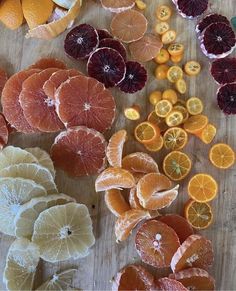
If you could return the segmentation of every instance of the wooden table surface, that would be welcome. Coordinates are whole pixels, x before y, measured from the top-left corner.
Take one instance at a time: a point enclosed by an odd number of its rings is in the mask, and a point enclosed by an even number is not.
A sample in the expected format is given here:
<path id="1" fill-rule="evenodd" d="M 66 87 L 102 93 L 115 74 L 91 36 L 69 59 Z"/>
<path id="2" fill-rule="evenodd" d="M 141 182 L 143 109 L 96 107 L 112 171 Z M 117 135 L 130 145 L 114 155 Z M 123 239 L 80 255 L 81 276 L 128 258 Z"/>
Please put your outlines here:
<path id="1" fill-rule="evenodd" d="M 130 263 L 139 262 L 139 258 L 134 247 L 134 240 L 135 232 L 123 243 L 119 244 L 115 242 L 114 228 L 115 218 L 107 209 L 104 203 L 103 193 L 96 194 L 94 190 L 95 177 L 83 178 L 75 180 L 67 177 L 62 171 L 58 171 L 56 179 L 60 191 L 76 198 L 78 202 L 85 203 L 88 207 L 92 216 L 96 243 L 89 256 L 82 260 L 68 261 L 58 264 L 45 263 L 41 261 L 37 275 L 36 286 L 54 272 L 58 270 L 73 266 L 78 267 L 78 272 L 74 280 L 74 286 L 86 290 L 107 290 L 111 288 L 110 280 L 117 271 L 125 265 Z M 236 171 L 235 167 L 226 171 L 217 170 L 208 162 L 208 151 L 210 147 L 205 145 L 195 138 L 191 137 L 185 152 L 189 154 L 193 162 L 192 174 L 205 171 L 214 176 L 219 183 L 219 194 L 212 204 L 214 211 L 215 219 L 213 225 L 201 233 L 214 242 L 215 262 L 210 274 L 216 278 L 217 290 L 236 290 L 236 202 L 235 189 Z M 205 112 L 209 117 L 210 121 L 216 125 L 218 129 L 216 140 L 228 143 L 236 150 L 235 117 L 227 117 L 217 108 L 216 99 L 216 93 L 217 87 L 209 73 L 209 60 L 201 53 L 194 30 L 195 22 L 186 20 L 175 14 L 171 20 L 171 27 L 177 31 L 178 35 L 177 40 L 185 44 L 185 60 L 195 59 L 201 62 L 203 69 L 199 77 L 186 79 L 190 90 L 184 97 L 199 96 L 205 104 Z M 85 63 L 81 62 L 76 63 L 66 57 L 63 50 L 63 42 L 65 33 L 56 39 L 49 41 L 31 39 L 25 40 L 26 26 L 14 32 L 0 26 L 0 66 L 7 70 L 10 75 L 28 66 L 40 58 L 46 56 L 54 56 L 65 61 L 69 67 L 75 67 L 85 72 Z M 155 66 L 154 62 L 149 62 L 146 66 L 149 70 L 149 78 L 146 88 L 134 95 L 127 95 L 115 90 L 113 91 L 117 104 L 117 118 L 112 129 L 113 132 L 125 127 L 131 135 L 125 149 L 126 153 L 137 151 L 144 151 L 143 147 L 134 141 L 132 136 L 135 123 L 124 118 L 122 112 L 125 107 L 134 103 L 141 105 L 142 117 L 143 121 L 151 110 L 148 100 L 149 93 L 154 89 L 162 90 L 168 87 L 169 83 L 165 81 L 157 81 L 154 77 L 153 73 Z M 112 17 L 111 13 L 107 12 L 100 6 L 99 1 L 84 0 L 83 8 L 77 22 L 82 23 L 86 22 L 100 28 L 108 28 Z M 56 134 L 43 134 L 28 136 L 21 134 L 14 134 L 10 140 L 10 144 L 23 147 L 30 146 L 39 146 L 48 151 Z M 235 0 L 213 0 L 211 10 L 224 14 L 230 18 L 236 14 Z M 162 213 L 181 212 L 187 197 L 186 187 L 189 177 L 181 183 L 180 192 L 176 202 Z M 152 31 L 156 21 L 154 13 L 155 8 L 158 4 L 167 3 L 173 6 L 168 0 L 162 1 L 147 0 L 147 8 L 145 15 L 149 21 L 148 31 Z M 13 238 L 0 234 L 0 275 L 2 278 L 7 251 Z M 160 166 L 165 152 L 153 154 Z M 157 277 L 165 273 L 151 269 Z M 6 290 L 1 280 L 0 280 L 0 290 Z M 112 134 L 108 131 L 107 138 Z"/>

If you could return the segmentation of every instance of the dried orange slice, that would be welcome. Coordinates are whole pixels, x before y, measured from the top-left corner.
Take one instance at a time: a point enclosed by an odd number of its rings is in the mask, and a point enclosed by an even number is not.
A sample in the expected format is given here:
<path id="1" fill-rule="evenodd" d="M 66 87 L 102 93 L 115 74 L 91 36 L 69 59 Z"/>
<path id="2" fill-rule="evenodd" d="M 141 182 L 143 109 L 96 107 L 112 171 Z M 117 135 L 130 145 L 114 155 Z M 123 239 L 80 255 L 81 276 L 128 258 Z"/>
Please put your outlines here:
<path id="1" fill-rule="evenodd" d="M 0 21 L 8 28 L 14 30 L 18 28 L 22 25 L 23 21 L 23 13 L 22 9 L 21 2 L 20 0 L 2 0 L 0 4 Z"/>
<path id="2" fill-rule="evenodd" d="M 186 145 L 188 141 L 188 135 L 184 129 L 178 127 L 174 127 L 169 129 L 165 132 L 165 133 L 163 137 L 164 139 L 164 145 L 166 149 L 171 150 L 178 150 L 183 149 Z"/>
<path id="3" fill-rule="evenodd" d="M 162 98 L 162 92 L 160 91 L 154 91 L 150 93 L 149 98 L 149 102 L 153 105 L 155 106 L 157 102 L 159 102 Z"/>
<path id="4" fill-rule="evenodd" d="M 155 75 L 156 79 L 161 80 L 163 80 L 167 78 L 167 73 L 169 69 L 169 66 L 165 64 L 162 64 L 158 66 L 155 70 Z"/>
<path id="5" fill-rule="evenodd" d="M 165 100 L 166 100 L 170 101 L 173 105 L 177 103 L 178 97 L 178 96 L 175 90 L 171 89 L 168 89 L 164 91 L 162 95 L 162 99 Z"/>
<path id="6" fill-rule="evenodd" d="M 138 230 L 136 236 L 135 243 L 137 251 L 143 262 L 158 268 L 169 267 L 171 262 L 172 257 L 179 247 L 180 243 L 177 235 L 174 230 L 165 224 L 159 221 L 155 220 L 149 220 L 143 224 Z"/>
<path id="7" fill-rule="evenodd" d="M 162 35 L 170 29 L 170 24 L 169 26 L 168 22 L 158 22 L 155 27 L 155 32 L 160 35 Z"/>
<path id="8" fill-rule="evenodd" d="M 185 207 L 184 212 L 186 218 L 192 227 L 196 229 L 204 229 L 211 225 L 213 221 L 213 215 L 211 206 L 207 203 L 203 202 L 198 202 L 191 199 L 186 203 Z"/>
<path id="9" fill-rule="evenodd" d="M 163 168 L 164 172 L 171 180 L 178 181 L 183 179 L 190 173 L 192 165 L 192 163 L 190 159 L 185 153 L 178 151 L 173 151 L 166 156 L 163 162 Z"/>
<path id="10" fill-rule="evenodd" d="M 139 199 L 137 195 L 137 191 L 136 187 L 134 187 L 130 189 L 129 196 L 129 203 L 131 208 L 134 209 L 143 209 L 142 205 L 140 204 Z"/>
<path id="11" fill-rule="evenodd" d="M 131 188 L 135 186 L 135 180 L 132 174 L 128 171 L 124 169 L 118 168 L 108 168 L 102 172 L 97 178 L 95 182 L 95 186 L 96 192 L 110 190 L 110 189 L 114 189 Z"/>
<path id="12" fill-rule="evenodd" d="M 180 94 L 185 94 L 187 90 L 187 85 L 185 80 L 184 79 L 180 79 L 176 81 L 175 86 L 175 87 Z"/>
<path id="13" fill-rule="evenodd" d="M 152 152 L 156 152 L 160 151 L 163 147 L 164 143 L 163 137 L 161 135 L 158 137 L 150 143 L 148 144 L 144 144 L 145 148 L 150 151 Z"/>
<path id="14" fill-rule="evenodd" d="M 136 120 L 140 119 L 140 107 L 138 105 L 134 105 L 131 107 L 125 108 L 124 110 L 124 114 L 127 119 L 132 120 Z"/>
<path id="15" fill-rule="evenodd" d="M 167 50 L 163 48 L 162 48 L 159 53 L 155 56 L 154 61 L 158 64 L 164 64 L 168 62 L 170 58 L 170 56 Z"/>
<path id="16" fill-rule="evenodd" d="M 217 132 L 217 131 L 216 127 L 212 124 L 209 123 L 201 132 L 197 134 L 197 138 L 198 136 L 201 140 L 202 141 L 206 144 L 210 144 L 213 140 L 214 139 Z"/>
<path id="17" fill-rule="evenodd" d="M 195 76 L 199 74 L 201 70 L 201 66 L 200 63 L 199 63 L 195 61 L 190 61 L 186 63 L 184 67 L 185 73 L 190 76 Z"/>
<path id="18" fill-rule="evenodd" d="M 182 113 L 181 112 L 177 110 L 174 110 L 172 111 L 167 115 L 165 119 L 166 123 L 169 127 L 174 127 L 179 125 L 182 124 L 184 118 Z"/>
<path id="19" fill-rule="evenodd" d="M 202 113 L 203 109 L 203 105 L 202 101 L 198 98 L 196 97 L 192 97 L 188 99 L 186 105 L 188 112 L 192 115 L 198 115 Z"/>
<path id="20" fill-rule="evenodd" d="M 217 144 L 215 144 L 210 150 L 209 154 L 209 158 L 212 164 L 216 167 L 222 169 L 227 169 L 234 165 L 235 161 L 235 153 L 233 149 L 227 144 L 221 143 Z"/>
<path id="21" fill-rule="evenodd" d="M 168 46 L 168 51 L 171 56 L 177 56 L 183 54 L 184 50 L 184 45 L 180 43 L 174 43 Z"/>
<path id="22" fill-rule="evenodd" d="M 175 105 L 174 108 L 174 110 L 176 110 L 182 113 L 183 117 L 183 119 L 182 123 L 186 122 L 188 120 L 189 116 L 188 110 L 187 110 L 185 106 L 181 105 Z M 178 104 L 179 101 L 178 100 L 176 104 Z"/>
<path id="23" fill-rule="evenodd" d="M 163 44 L 169 44 L 175 41 L 177 35 L 175 30 L 170 30 L 166 31 L 162 36 L 161 39 Z"/>
<path id="24" fill-rule="evenodd" d="M 105 201 L 106 205 L 111 212 L 116 216 L 118 217 L 128 210 L 130 210 L 130 206 L 128 204 L 125 200 L 119 189 L 110 189 L 105 192 Z"/>
<path id="25" fill-rule="evenodd" d="M 172 11 L 170 7 L 166 5 L 161 5 L 157 7 L 156 11 L 156 15 L 157 19 L 159 19 L 161 21 L 166 21 L 171 17 L 172 13 Z"/>
<path id="26" fill-rule="evenodd" d="M 203 115 L 200 114 L 200 115 L 191 116 L 184 124 L 184 129 L 189 133 L 194 134 L 198 134 L 200 132 L 207 126 L 208 122 L 209 121 L 207 116 Z"/>
<path id="27" fill-rule="evenodd" d="M 109 164 L 113 167 L 121 167 L 123 150 L 124 144 L 127 138 L 127 134 L 126 130 L 121 130 L 112 135 L 112 136 L 109 141 L 106 152 L 106 154 Z"/>
<path id="28" fill-rule="evenodd" d="M 171 66 L 168 71 L 167 74 L 167 78 L 171 83 L 175 83 L 179 80 L 183 78 L 183 71 L 179 66 L 175 65 L 176 66 Z"/>
<path id="29" fill-rule="evenodd" d="M 155 111 L 152 111 L 148 116 L 148 121 L 152 123 L 157 125 L 159 128 L 161 132 L 163 132 L 168 129 L 168 127 L 165 121 L 165 119 L 158 116 L 157 115 Z"/>
<path id="30" fill-rule="evenodd" d="M 101 3 L 103 7 L 111 12 L 115 13 L 119 13 L 125 11 L 125 10 L 133 8 L 135 4 L 135 0 L 118 0 L 120 1 L 114 0 L 101 0 Z"/>
<path id="31" fill-rule="evenodd" d="M 134 132 L 135 134 L 135 138 L 141 143 L 145 143 L 143 144 L 150 143 L 154 140 L 154 139 L 160 135 L 160 129 L 155 125 L 149 122 L 142 122 L 136 127 Z"/>
<path id="32" fill-rule="evenodd" d="M 211 241 L 208 240 L 202 236 L 198 235 L 190 235 L 185 241 L 178 249 L 172 258 L 171 263 L 171 268 L 174 273 L 187 268 L 194 267 L 198 268 L 207 269 L 213 264 L 213 252 L 212 245 Z"/>
<path id="33" fill-rule="evenodd" d="M 157 116 L 164 118 L 172 111 L 173 107 L 172 103 L 168 100 L 162 100 L 158 102 L 155 106 L 155 111 Z"/>

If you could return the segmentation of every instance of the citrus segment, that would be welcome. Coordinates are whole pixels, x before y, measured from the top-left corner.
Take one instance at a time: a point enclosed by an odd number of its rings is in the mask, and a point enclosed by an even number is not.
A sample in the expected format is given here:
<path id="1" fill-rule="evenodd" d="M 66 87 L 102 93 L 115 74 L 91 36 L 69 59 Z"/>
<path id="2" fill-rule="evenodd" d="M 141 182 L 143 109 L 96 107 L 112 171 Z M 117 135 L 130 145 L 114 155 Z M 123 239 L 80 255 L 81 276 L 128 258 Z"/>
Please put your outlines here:
<path id="1" fill-rule="evenodd" d="M 175 109 L 176 110 L 171 111 L 166 117 L 165 119 L 166 123 L 169 127 L 175 127 L 179 125 L 183 122 L 184 118 L 183 113 L 179 111 Z"/>
<path id="2" fill-rule="evenodd" d="M 151 143 L 154 139 L 160 135 L 160 129 L 156 126 L 149 122 L 141 122 L 135 129 L 135 138 L 141 143 Z"/>
<path id="3" fill-rule="evenodd" d="M 20 0 L 2 0 L 0 6 L 0 20 L 4 25 L 10 29 L 14 30 L 18 28 L 22 25 L 23 21 L 23 13 L 22 9 L 21 2 Z"/>
<path id="4" fill-rule="evenodd" d="M 126 130 L 121 130 L 112 135 L 112 136 L 110 139 L 107 147 L 106 154 L 109 164 L 113 167 L 121 167 L 122 165 L 122 157 L 124 144 L 127 138 L 127 134 Z"/>
<path id="5" fill-rule="evenodd" d="M 160 136 L 156 138 L 151 142 L 152 143 L 146 144 L 144 145 L 146 149 L 152 152 L 156 152 L 160 151 L 163 147 L 164 143 L 163 138 L 164 137 Z"/>
<path id="6" fill-rule="evenodd" d="M 171 102 L 168 100 L 162 100 L 158 102 L 155 106 L 155 111 L 157 116 L 164 118 L 171 112 L 173 107 Z"/>
<path id="7" fill-rule="evenodd" d="M 119 13 L 126 10 L 133 8 L 133 7 L 135 4 L 135 0 L 118 0 L 120 1 L 114 0 L 101 0 L 102 7 L 114 13 Z"/>
<path id="8" fill-rule="evenodd" d="M 164 137 L 164 145 L 166 149 L 171 150 L 179 150 L 183 148 L 184 148 L 188 141 L 188 136 L 186 132 L 181 128 L 177 127 L 175 127 L 168 129 L 164 134 L 163 139 Z"/>
<path id="9" fill-rule="evenodd" d="M 208 122 L 208 117 L 200 114 L 200 115 L 191 116 L 184 124 L 184 128 L 187 132 L 192 134 L 196 134 L 200 132 L 207 126 Z"/>
<path id="10" fill-rule="evenodd" d="M 209 123 L 198 135 L 197 133 L 197 137 L 199 137 L 203 143 L 204 142 L 206 144 L 210 144 L 212 142 L 216 135 L 217 131 L 216 127 L 212 124 Z"/>
<path id="11" fill-rule="evenodd" d="M 49 58 L 44 58 L 40 59 L 34 63 L 34 64 L 29 67 L 29 69 L 39 69 L 44 70 L 50 68 L 57 68 L 61 70 L 62 70 L 66 69 L 66 65 L 61 61 L 57 59 L 48 57 Z"/>
<path id="12" fill-rule="evenodd" d="M 8 79 L 7 73 L 2 69 L 0 67 L 0 97 L 2 93 L 2 91 Z"/>
<path id="13" fill-rule="evenodd" d="M 106 205 L 111 212 L 116 216 L 118 217 L 128 210 L 130 210 L 130 208 L 128 204 L 125 200 L 119 189 L 110 189 L 105 192 L 105 201 Z"/>
<path id="14" fill-rule="evenodd" d="M 192 97 L 188 99 L 186 105 L 188 112 L 192 115 L 197 115 L 202 113 L 203 109 L 203 105 L 202 101 L 198 98 L 196 97 Z"/>
<path id="15" fill-rule="evenodd" d="M 160 290 L 167 291 L 187 291 L 190 289 L 185 288 L 185 286 L 180 282 L 176 280 L 165 277 L 158 280 L 158 283 Z"/>
<path id="16" fill-rule="evenodd" d="M 131 208 L 134 209 L 143 209 L 143 208 L 140 203 L 139 199 L 137 195 L 137 191 L 136 187 L 134 187 L 130 189 L 129 196 L 129 203 Z"/>
<path id="17" fill-rule="evenodd" d="M 210 149 L 209 156 L 211 163 L 216 167 L 222 169 L 227 169 L 234 165 L 235 161 L 235 153 L 233 149 L 228 145 L 223 143 L 218 143 L 220 144 L 216 144 Z"/>

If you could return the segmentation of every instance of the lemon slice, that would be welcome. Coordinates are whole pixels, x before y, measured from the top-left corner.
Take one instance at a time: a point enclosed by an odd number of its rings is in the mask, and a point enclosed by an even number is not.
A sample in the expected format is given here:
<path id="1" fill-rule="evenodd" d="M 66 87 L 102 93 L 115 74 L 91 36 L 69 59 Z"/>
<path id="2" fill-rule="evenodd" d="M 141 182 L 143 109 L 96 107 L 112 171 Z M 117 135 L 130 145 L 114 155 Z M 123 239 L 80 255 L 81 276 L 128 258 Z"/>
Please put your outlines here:
<path id="1" fill-rule="evenodd" d="M 33 233 L 34 224 L 40 213 L 46 209 L 56 205 L 60 205 L 65 204 L 69 202 L 73 202 L 76 200 L 71 197 L 64 194 L 59 194 L 55 195 L 51 195 L 42 197 L 37 197 L 32 199 L 28 202 L 19 207 L 19 211 L 18 211 L 14 221 L 15 227 L 15 235 L 18 237 L 24 237 L 31 238 L 31 237 Z"/>
<path id="2" fill-rule="evenodd" d="M 57 5 L 66 9 L 70 9 L 73 5 L 75 1 L 76 0 L 53 0 L 53 2 L 57 4 Z"/>
<path id="3" fill-rule="evenodd" d="M 22 178 L 0 178 L 0 231 L 6 234 L 15 236 L 15 230 L 14 219 L 21 205 L 27 202 L 31 199 L 35 197 L 42 196 L 46 196 L 46 190 L 42 186 L 37 184 L 31 180 L 27 180 Z"/>
<path id="4" fill-rule="evenodd" d="M 41 258 L 50 262 L 58 262 L 72 258 L 75 259 L 84 257 L 89 254 L 89 248 L 96 242 L 92 230 L 92 223 L 88 209 L 85 205 L 74 203 L 69 203 L 65 205 L 54 206 L 42 212 L 41 213 L 35 222 L 33 235 L 31 240 L 38 245 L 40 249 Z"/>
<path id="5" fill-rule="evenodd" d="M 39 260 L 39 250 L 38 246 L 26 239 L 18 239 L 13 242 L 9 249 L 6 261 L 6 264 L 3 276 L 3 280 L 6 285 L 6 290 L 32 290 L 34 278 L 36 270 Z"/>
<path id="6" fill-rule="evenodd" d="M 48 169 L 45 168 L 37 164 L 21 163 L 20 164 L 12 165 L 8 167 L 1 170 L 0 171 L 0 177 L 17 177 L 32 180 L 38 184 L 44 187 L 48 194 L 54 194 L 58 193 L 58 191 L 56 185 L 52 176 Z"/>

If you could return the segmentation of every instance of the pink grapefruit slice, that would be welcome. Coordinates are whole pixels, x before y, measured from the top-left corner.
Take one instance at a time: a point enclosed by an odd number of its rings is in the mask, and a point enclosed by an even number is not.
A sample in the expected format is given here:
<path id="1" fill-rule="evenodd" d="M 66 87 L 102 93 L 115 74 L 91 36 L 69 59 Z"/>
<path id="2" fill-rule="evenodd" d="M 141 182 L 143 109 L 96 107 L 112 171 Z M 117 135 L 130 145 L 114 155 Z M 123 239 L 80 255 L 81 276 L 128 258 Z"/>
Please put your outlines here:
<path id="1" fill-rule="evenodd" d="M 29 67 L 31 70 L 31 68 L 35 68 L 43 70 L 50 68 L 66 69 L 66 65 L 61 61 L 57 59 L 53 58 L 42 58 Z"/>
<path id="2" fill-rule="evenodd" d="M 0 96 L 1 96 L 2 91 L 7 81 L 8 77 L 6 72 L 2 69 L 0 69 Z"/>
<path id="3" fill-rule="evenodd" d="M 9 132 L 8 128 L 7 123 L 3 114 L 0 113 L 0 149 L 2 149 L 8 142 Z"/>

